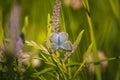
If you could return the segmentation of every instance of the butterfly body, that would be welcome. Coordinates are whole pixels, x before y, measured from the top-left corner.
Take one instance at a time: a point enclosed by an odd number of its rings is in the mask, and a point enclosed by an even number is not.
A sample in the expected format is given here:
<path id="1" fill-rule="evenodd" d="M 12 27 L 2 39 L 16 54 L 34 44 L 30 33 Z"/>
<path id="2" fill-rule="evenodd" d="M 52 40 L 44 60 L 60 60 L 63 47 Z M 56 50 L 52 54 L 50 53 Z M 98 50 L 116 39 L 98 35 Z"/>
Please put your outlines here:
<path id="1" fill-rule="evenodd" d="M 58 35 L 58 47 L 60 47 L 62 43 L 60 40 L 60 37 Z"/>

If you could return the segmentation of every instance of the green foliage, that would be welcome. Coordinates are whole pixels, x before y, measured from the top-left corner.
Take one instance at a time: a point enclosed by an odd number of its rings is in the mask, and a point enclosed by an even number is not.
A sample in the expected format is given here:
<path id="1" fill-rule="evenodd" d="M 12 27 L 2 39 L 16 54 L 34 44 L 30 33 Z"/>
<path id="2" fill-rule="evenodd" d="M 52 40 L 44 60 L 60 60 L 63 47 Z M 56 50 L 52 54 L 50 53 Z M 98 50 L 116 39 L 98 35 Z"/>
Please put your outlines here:
<path id="1" fill-rule="evenodd" d="M 42 57 L 38 58 L 34 58 L 37 59 L 39 59 L 43 61 L 48 65 L 52 67 L 46 68 L 43 70 L 39 72 L 34 73 L 33 75 L 36 76 L 40 76 L 49 72 L 53 75 L 55 75 L 54 73 L 56 73 L 56 76 L 60 78 L 61 79 L 68 80 L 68 76 L 69 77 L 67 73 L 68 69 L 67 71 L 68 68 L 66 66 L 67 63 L 63 60 L 62 59 L 59 55 L 61 55 L 60 52 L 56 52 L 50 53 L 49 50 L 44 47 L 44 46 L 36 44 L 34 41 L 29 41 L 31 42 L 27 41 L 26 42 L 28 46 L 31 46 L 35 48 L 35 49 L 39 49 L 41 51 L 40 56 Z M 76 47 L 77 49 L 78 44 L 79 45 L 82 35 L 84 31 L 85 30 L 81 31 L 74 44 L 75 48 L 74 47 L 74 51 Z M 63 57 L 67 58 L 65 59 L 68 60 L 68 57 L 71 55 L 67 56 L 67 55 Z M 54 79 L 55 76 L 50 77 L 52 78 L 53 77 Z M 89 52 L 86 53 L 89 53 L 90 51 L 90 50 L 89 48 Z M 47 46 L 49 45 L 48 43 Z M 72 51 L 71 54 L 73 53 Z M 64 54 L 66 54 L 65 52 Z M 70 54 L 69 52 L 68 54 Z"/>
<path id="2" fill-rule="evenodd" d="M 73 7 L 64 5 L 64 0 L 63 0 L 60 15 L 60 30 L 61 32 L 65 32 L 69 34 L 69 39 L 73 44 L 72 43 L 73 50 L 72 52 L 68 52 L 63 50 L 61 51 L 57 50 L 56 52 L 53 51 L 50 44 L 50 37 L 52 28 L 49 26 L 50 22 L 50 17 L 52 16 L 52 12 L 55 4 L 55 0 L 20 0 L 22 11 L 21 23 L 20 32 L 25 34 L 24 54 L 25 54 L 29 55 L 27 64 L 20 64 L 18 65 L 19 60 L 15 60 L 8 56 L 9 57 L 3 57 L 6 52 L 4 48 L 6 46 L 7 42 L 6 37 L 7 37 L 8 21 L 10 14 L 11 8 L 14 2 L 14 0 L 10 1 L 8 0 L 4 1 L 0 0 L 0 80 L 8 80 L 7 76 L 15 75 L 14 79 L 11 76 L 11 80 L 46 80 L 119 80 L 120 78 L 120 66 L 119 62 L 120 58 L 120 39 L 119 34 L 120 36 L 120 8 L 119 10 L 120 1 L 118 0 L 99 0 L 95 1 L 91 0 L 82 0 L 82 2 L 83 6 L 76 10 Z M 99 59 L 98 52 L 99 51 L 103 51 L 107 58 L 105 59 Z M 106 61 L 109 62 L 109 63 L 105 69 L 105 72 L 101 67 L 101 63 Z M 92 63 L 95 67 L 94 73 L 90 72 L 88 66 L 91 65 Z M 15 67 L 13 72 L 7 72 L 7 67 L 5 67 L 11 65 L 9 64 L 13 64 L 9 67 Z M 90 53 L 93 53 L 93 61 L 88 62 L 87 60 L 90 55 Z M 39 66 L 36 67 L 33 61 L 35 60 L 39 60 L 40 62 Z M 8 62 L 11 60 L 14 60 L 13 63 Z M 27 57 L 24 57 L 25 61 L 27 61 Z M 20 71 L 23 70 L 23 72 Z"/>

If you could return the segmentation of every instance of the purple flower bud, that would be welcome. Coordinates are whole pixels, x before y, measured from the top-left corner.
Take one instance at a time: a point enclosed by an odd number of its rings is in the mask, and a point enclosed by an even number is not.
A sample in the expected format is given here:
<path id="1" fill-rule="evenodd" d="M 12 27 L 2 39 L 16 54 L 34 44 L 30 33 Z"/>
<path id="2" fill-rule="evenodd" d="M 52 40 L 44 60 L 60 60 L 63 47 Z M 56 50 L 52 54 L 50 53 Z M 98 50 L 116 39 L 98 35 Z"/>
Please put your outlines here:
<path id="1" fill-rule="evenodd" d="M 53 32 L 58 32 L 59 28 L 58 30 L 59 22 L 60 10 L 61 4 L 60 0 L 56 0 L 56 4 L 55 4 L 54 8 L 51 19 L 49 20 L 51 20 L 51 24 L 49 24 L 53 27 L 54 25 L 55 29 Z"/>

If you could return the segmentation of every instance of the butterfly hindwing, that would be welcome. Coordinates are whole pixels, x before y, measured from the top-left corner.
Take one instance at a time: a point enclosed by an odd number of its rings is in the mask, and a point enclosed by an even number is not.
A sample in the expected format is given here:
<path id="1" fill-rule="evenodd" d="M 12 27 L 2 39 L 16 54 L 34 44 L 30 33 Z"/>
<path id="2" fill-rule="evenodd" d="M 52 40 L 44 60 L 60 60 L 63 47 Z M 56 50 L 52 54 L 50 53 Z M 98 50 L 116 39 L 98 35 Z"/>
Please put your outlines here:
<path id="1" fill-rule="evenodd" d="M 55 43 L 51 43 L 51 47 L 53 50 L 54 51 L 55 51 L 59 48 Z"/>
<path id="2" fill-rule="evenodd" d="M 61 46 L 61 48 L 65 49 L 66 51 L 70 51 L 71 52 L 73 48 L 72 47 L 72 43 L 69 41 L 64 42 Z"/>

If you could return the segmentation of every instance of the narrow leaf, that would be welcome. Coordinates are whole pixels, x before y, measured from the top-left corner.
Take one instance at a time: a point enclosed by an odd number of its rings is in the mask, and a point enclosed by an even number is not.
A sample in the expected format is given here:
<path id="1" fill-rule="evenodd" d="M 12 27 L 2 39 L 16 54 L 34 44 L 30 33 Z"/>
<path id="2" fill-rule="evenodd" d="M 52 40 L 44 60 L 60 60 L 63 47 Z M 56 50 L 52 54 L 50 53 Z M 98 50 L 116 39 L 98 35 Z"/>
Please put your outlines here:
<path id="1" fill-rule="evenodd" d="M 73 45 L 73 49 L 74 47 L 73 52 L 74 52 L 78 46 L 82 37 L 84 30 L 82 30 L 79 34 L 76 40 Z"/>

